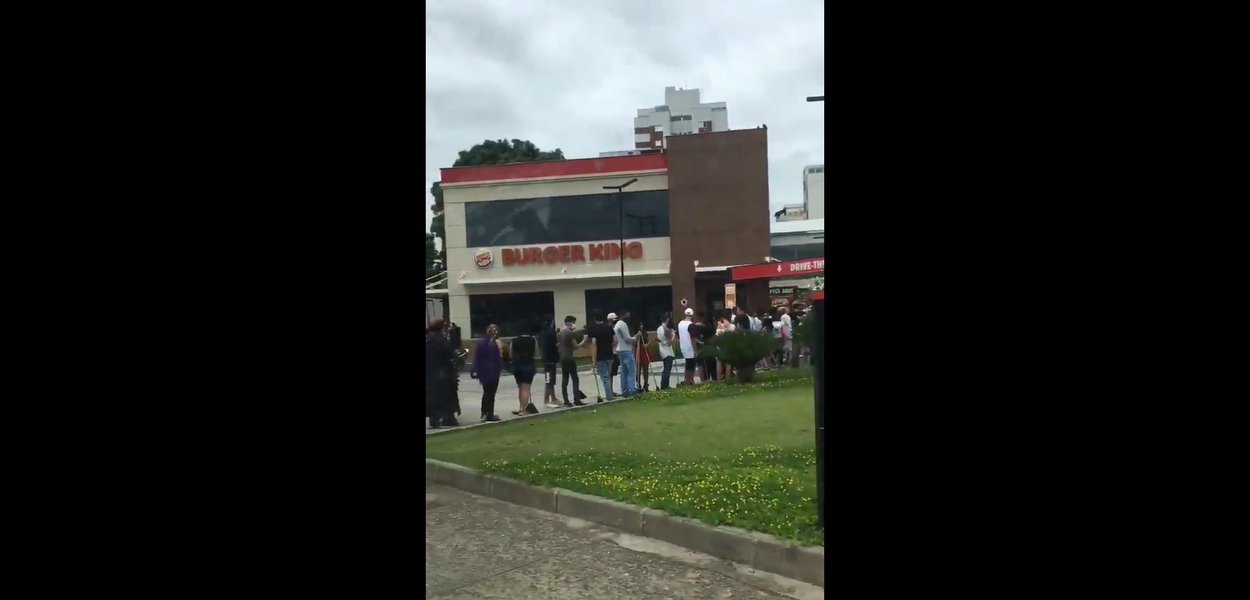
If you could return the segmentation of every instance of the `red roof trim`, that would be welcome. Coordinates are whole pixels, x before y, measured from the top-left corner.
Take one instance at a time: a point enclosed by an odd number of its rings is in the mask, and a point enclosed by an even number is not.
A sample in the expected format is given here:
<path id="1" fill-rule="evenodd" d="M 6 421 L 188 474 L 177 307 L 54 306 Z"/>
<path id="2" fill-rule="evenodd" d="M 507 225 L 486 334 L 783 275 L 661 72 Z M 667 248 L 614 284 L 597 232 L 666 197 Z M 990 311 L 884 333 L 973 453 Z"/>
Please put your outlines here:
<path id="1" fill-rule="evenodd" d="M 444 168 L 440 169 L 440 179 L 442 183 L 464 183 L 469 182 L 543 178 L 606 174 L 624 172 L 655 170 L 667 168 L 667 158 L 664 153 L 551 161 L 526 162 L 495 165 Z"/>

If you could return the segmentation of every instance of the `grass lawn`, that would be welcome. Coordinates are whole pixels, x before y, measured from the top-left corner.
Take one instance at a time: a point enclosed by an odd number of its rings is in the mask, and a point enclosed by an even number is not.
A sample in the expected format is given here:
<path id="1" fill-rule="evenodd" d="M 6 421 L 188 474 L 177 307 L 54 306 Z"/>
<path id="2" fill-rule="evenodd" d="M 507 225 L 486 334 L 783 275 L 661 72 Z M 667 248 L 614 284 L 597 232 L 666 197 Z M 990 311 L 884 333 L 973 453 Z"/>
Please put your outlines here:
<path id="1" fill-rule="evenodd" d="M 604 496 L 710 522 L 756 530 L 810 544 L 823 545 L 823 531 L 816 527 L 813 384 L 810 369 L 762 373 L 755 384 L 718 383 L 649 394 L 642 399 L 602 405 L 589 409 L 430 436 L 426 440 L 426 457 L 470 466 L 528 482 Z"/>

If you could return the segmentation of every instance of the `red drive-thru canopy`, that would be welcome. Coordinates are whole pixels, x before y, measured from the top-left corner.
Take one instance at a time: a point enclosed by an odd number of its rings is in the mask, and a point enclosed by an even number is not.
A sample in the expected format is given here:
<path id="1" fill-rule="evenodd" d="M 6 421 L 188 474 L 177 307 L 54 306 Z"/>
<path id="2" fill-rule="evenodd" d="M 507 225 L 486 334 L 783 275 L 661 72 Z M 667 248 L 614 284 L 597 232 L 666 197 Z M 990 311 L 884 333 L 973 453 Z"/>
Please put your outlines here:
<path id="1" fill-rule="evenodd" d="M 824 265 L 824 257 L 785 262 L 771 263 L 733 267 L 731 271 L 731 280 L 736 281 L 765 278 L 777 278 L 818 273 L 823 273 Z"/>

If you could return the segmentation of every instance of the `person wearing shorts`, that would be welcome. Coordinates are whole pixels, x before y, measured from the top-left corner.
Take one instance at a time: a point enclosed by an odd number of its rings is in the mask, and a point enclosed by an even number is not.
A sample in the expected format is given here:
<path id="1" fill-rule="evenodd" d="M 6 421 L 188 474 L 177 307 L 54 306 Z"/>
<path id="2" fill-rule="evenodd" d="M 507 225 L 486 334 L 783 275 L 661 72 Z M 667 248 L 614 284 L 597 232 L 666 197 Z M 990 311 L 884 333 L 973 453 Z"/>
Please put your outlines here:
<path id="1" fill-rule="evenodd" d="M 513 374 L 518 387 L 519 410 L 511 412 L 516 416 L 521 416 L 525 414 L 538 414 L 539 412 L 535 405 L 530 401 L 530 388 L 535 375 L 535 353 L 537 346 L 535 338 L 528 334 L 522 334 L 511 341 L 511 354 L 513 358 Z"/>
<path id="2" fill-rule="evenodd" d="M 693 338 L 694 334 L 691 330 L 694 311 L 686 307 L 683 320 L 679 322 L 677 327 L 679 346 L 685 361 L 682 385 L 693 385 L 697 361 Z"/>

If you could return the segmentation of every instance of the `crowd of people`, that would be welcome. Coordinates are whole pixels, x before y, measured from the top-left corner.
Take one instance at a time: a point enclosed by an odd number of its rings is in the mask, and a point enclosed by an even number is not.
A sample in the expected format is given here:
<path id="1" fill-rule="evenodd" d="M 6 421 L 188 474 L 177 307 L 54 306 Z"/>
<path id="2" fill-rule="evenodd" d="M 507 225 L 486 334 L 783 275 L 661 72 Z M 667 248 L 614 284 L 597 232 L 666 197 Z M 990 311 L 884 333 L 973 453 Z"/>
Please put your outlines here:
<path id="1" fill-rule="evenodd" d="M 704 312 L 686 308 L 679 323 L 673 324 L 671 314 L 666 313 L 654 331 L 659 357 L 650 355 L 648 328 L 640 326 L 631 333 L 629 310 L 605 315 L 598 309 L 589 314 L 590 323 L 579 329 L 576 316 L 568 315 L 558 330 L 551 315 L 545 316 L 533 333 L 523 333 L 504 343 L 495 324 L 488 325 L 485 336 L 476 341 L 470 376 L 482 385 L 481 422 L 501 421 L 494 408 L 500 380 L 509 366 L 518 388 L 518 409 L 510 412 L 516 416 L 540 413 L 530 395 L 538 361 L 543 369 L 543 403 L 549 408 L 584 406 L 588 397 L 582 390 L 574 355 L 578 349 L 593 343 L 594 377 L 598 404 L 649 392 L 653 377 L 649 364 L 656 358 L 664 364 L 656 387 L 661 390 L 669 389 L 678 347 L 684 360 L 684 374 L 678 386 L 729 378 L 733 372 L 732 366 L 719 361 L 708 348 L 713 337 L 742 328 L 773 335 L 781 341 L 777 351 L 761 360 L 756 369 L 765 370 L 798 364 L 792 335 L 798 319 L 803 317 L 802 305 L 795 305 L 793 313 L 784 307 L 751 314 L 742 307 L 717 312 L 713 320 Z M 436 318 L 426 332 L 426 406 L 431 428 L 459 426 L 458 371 L 451 366 L 456 353 L 447 324 Z M 614 396 L 614 381 L 620 376 L 620 393 Z M 557 374 L 561 377 L 559 401 L 556 394 Z"/>

